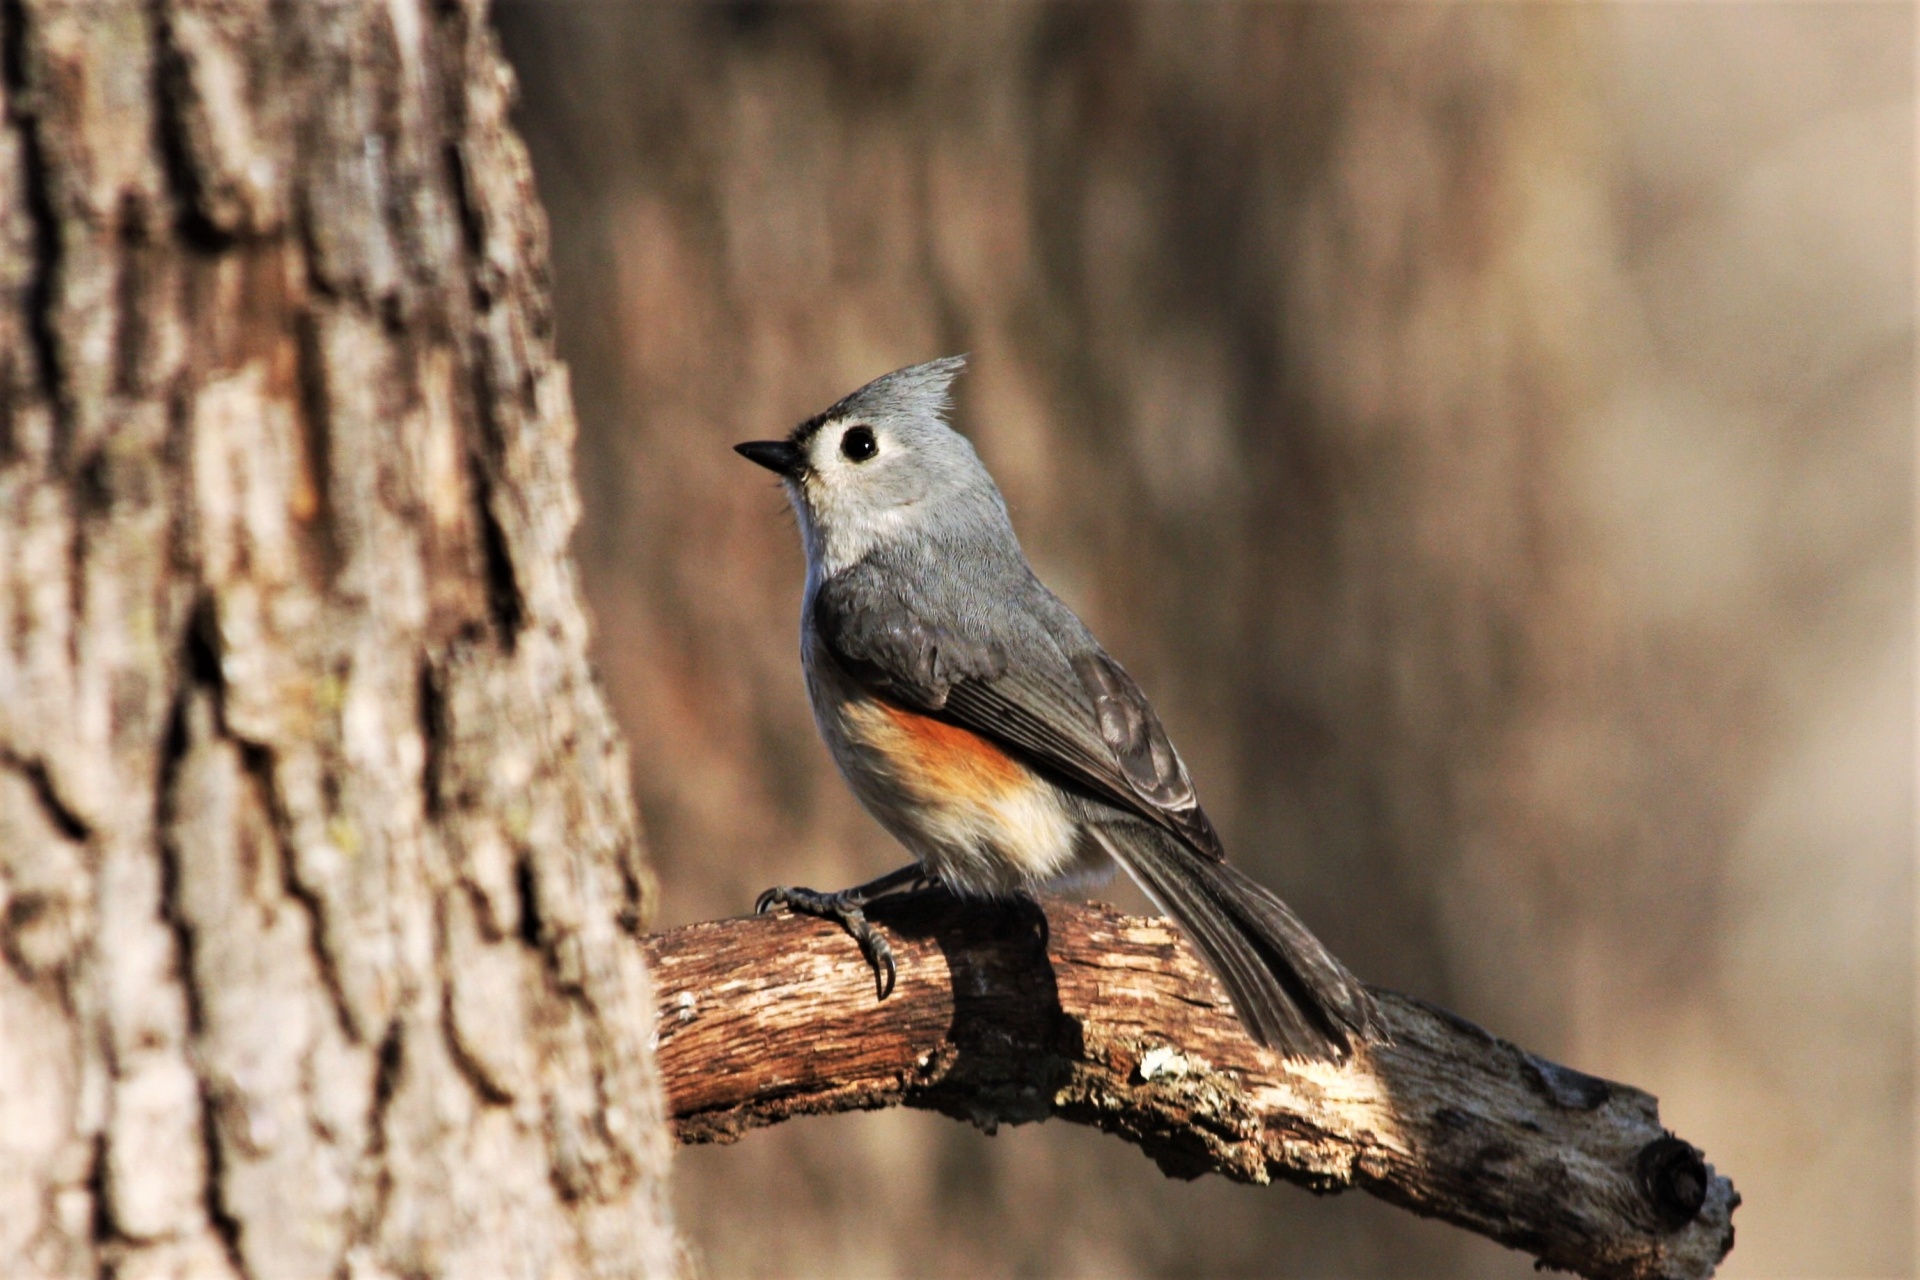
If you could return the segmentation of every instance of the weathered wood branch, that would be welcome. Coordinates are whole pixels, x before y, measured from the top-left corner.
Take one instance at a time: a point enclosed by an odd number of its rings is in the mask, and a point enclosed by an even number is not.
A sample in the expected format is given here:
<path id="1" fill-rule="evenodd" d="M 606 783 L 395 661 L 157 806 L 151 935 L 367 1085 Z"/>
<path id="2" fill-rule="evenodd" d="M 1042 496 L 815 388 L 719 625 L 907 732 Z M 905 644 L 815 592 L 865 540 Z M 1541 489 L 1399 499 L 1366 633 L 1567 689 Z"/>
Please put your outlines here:
<path id="1" fill-rule="evenodd" d="M 1392 1039 L 1345 1068 L 1286 1062 L 1246 1039 L 1217 985 L 1169 924 L 1091 905 L 1047 904 L 1045 922 L 1037 911 L 967 905 L 930 893 L 881 909 L 901 966 L 896 993 L 878 1003 L 868 966 L 844 932 L 818 921 L 780 915 L 699 924 L 652 935 L 645 943 L 661 1009 L 658 1055 L 679 1140 L 721 1143 L 794 1116 L 903 1105 L 932 1109 L 985 1127 L 1057 1117 L 1094 1125 L 1134 1142 L 1174 1177 L 1215 1173 L 1257 1184 L 1281 1177 L 1323 1193 L 1358 1187 L 1417 1213 L 1442 1219 L 1535 1255 L 1542 1265 L 1596 1277 L 1706 1277 L 1731 1248 L 1737 1193 L 1691 1146 L 1662 1129 L 1653 1096 L 1550 1063 L 1445 1012 L 1408 997 L 1380 992 Z"/>

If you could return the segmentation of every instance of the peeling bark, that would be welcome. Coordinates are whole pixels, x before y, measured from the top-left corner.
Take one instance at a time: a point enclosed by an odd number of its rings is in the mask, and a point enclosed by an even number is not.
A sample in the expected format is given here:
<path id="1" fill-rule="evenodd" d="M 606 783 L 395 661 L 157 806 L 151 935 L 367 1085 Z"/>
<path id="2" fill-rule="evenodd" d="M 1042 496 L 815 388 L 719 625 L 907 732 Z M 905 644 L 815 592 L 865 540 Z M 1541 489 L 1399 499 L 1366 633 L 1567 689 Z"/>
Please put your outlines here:
<path id="1" fill-rule="evenodd" d="M 587 626 L 567 547 L 577 514 L 568 380 L 552 352 L 544 230 L 482 3 L 228 0 L 5 0 L 0 28 L 0 957 L 0 1275 L 664 1274 L 675 1260 L 663 1189 L 668 1151 L 648 1040 L 652 1002 L 635 935 L 650 897 L 622 744 L 585 662 Z"/>
<path id="2" fill-rule="evenodd" d="M 1283 1178 L 1324 1194 L 1357 1188 L 1533 1254 L 1542 1265 L 1607 1280 L 1708 1277 L 1732 1246 L 1737 1192 L 1688 1144 L 1664 1130 L 1651 1095 L 1548 1062 L 1423 1002 L 1379 991 L 1390 1039 L 1346 1067 L 1286 1061 L 1248 1040 L 1216 982 L 1166 921 L 1128 918 L 1101 906 L 1048 902 L 1044 912 L 966 905 L 932 893 L 879 907 L 900 964 L 896 993 L 877 1002 L 866 960 L 841 930 L 819 921 L 785 915 L 687 926 L 646 939 L 659 997 L 659 1060 L 681 1142 L 727 1141 L 794 1116 L 903 1105 L 935 1110 L 986 1128 L 1056 1117 L 1096 1126 L 1137 1144 L 1173 1177 L 1215 1173 L 1254 1184 Z"/>

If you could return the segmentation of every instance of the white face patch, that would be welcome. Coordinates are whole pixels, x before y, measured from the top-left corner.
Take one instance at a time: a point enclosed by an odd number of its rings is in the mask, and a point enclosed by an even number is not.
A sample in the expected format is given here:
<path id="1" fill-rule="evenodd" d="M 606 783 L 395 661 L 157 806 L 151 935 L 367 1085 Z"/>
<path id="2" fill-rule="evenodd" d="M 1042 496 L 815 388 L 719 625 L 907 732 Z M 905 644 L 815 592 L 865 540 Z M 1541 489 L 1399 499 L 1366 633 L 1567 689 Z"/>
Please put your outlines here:
<path id="1" fill-rule="evenodd" d="M 823 423 L 807 444 L 808 471 L 793 485 L 811 568 L 827 578 L 862 559 L 872 548 L 895 538 L 918 518 L 918 486 L 904 483 L 903 468 L 912 466 L 903 444 L 888 428 L 853 419 Z"/>

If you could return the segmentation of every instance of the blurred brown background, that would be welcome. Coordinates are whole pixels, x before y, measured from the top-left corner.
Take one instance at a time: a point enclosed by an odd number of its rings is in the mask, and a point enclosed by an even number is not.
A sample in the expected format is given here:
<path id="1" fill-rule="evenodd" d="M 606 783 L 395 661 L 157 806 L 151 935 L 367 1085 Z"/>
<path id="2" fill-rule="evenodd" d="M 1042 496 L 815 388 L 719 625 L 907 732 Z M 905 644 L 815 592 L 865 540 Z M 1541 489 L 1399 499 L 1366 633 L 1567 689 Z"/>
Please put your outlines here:
<path id="1" fill-rule="evenodd" d="M 800 553 L 778 492 L 726 446 L 775 433 L 888 368 L 968 350 L 957 418 L 999 477 L 1035 564 L 1154 695 L 1238 861 L 1277 887 L 1363 976 L 1444 1004 L 1543 1053 L 1657 1092 L 1667 1121 L 1733 1176 L 1746 1198 L 1726 1276 L 1908 1275 L 1914 1246 L 1914 9 L 1904 4 L 1542 6 L 638 3 L 504 0 L 498 12 L 552 224 L 562 348 L 575 370 L 587 515 L 578 544 L 598 622 L 598 660 L 630 739 L 668 924 L 743 911 L 768 883 L 850 884 L 902 859 L 845 793 L 813 735 L 796 661 Z M 1524 1258 L 1356 1197 L 1322 1203 L 1295 1189 L 1171 1183 L 1119 1141 L 1057 1124 L 986 1137 L 934 1116 L 899 1113 L 798 1123 L 678 1158 L 680 1220 L 711 1275 L 1528 1275 Z"/>

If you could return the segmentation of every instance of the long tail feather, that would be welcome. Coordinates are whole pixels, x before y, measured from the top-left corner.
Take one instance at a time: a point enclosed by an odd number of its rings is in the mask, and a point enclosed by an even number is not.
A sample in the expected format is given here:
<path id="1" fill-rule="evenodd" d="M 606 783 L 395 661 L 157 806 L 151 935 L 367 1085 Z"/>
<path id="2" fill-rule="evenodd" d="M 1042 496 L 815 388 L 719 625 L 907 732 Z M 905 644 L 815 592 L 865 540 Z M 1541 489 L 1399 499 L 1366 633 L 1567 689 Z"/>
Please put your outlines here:
<path id="1" fill-rule="evenodd" d="M 1131 824 L 1101 829 L 1100 840 L 1156 904 L 1182 926 L 1224 986 L 1243 1024 L 1257 1041 L 1295 1058 L 1344 1061 L 1355 1042 L 1377 1035 L 1380 1024 L 1376 1004 L 1363 985 L 1336 960 L 1280 899 L 1227 864 L 1202 859 L 1155 828 Z"/>

